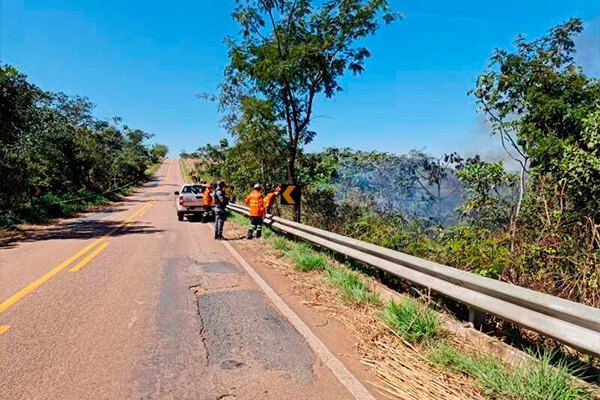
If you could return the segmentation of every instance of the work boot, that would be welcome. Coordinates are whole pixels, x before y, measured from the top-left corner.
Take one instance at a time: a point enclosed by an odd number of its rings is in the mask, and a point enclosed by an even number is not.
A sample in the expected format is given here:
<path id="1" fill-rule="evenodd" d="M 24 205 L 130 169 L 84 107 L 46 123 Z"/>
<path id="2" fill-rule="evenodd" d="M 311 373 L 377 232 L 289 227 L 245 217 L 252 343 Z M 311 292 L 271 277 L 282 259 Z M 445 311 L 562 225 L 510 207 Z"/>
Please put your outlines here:
<path id="1" fill-rule="evenodd" d="M 253 232 L 252 230 L 248 230 L 247 236 L 247 240 L 248 238 L 249 240 L 253 238 Z M 257 234 L 258 236 L 258 233 Z"/>
<path id="2" fill-rule="evenodd" d="M 259 239 L 262 235 L 262 231 L 260 230 L 258 230 L 256 234 L 256 238 Z"/>
<path id="3" fill-rule="evenodd" d="M 217 240 L 221 237 L 220 236 L 215 230 L 214 237 L 214 239 Z"/>

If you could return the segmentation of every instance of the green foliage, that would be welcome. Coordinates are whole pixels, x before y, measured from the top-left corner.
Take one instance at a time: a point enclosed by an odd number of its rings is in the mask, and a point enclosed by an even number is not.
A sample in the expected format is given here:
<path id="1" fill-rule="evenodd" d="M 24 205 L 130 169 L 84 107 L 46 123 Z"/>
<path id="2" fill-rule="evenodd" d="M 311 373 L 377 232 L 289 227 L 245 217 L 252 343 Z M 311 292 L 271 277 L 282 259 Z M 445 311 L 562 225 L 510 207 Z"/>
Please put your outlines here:
<path id="1" fill-rule="evenodd" d="M 583 119 L 583 131 L 581 139 L 576 143 L 568 143 L 563 146 L 563 157 L 554 159 L 551 166 L 556 171 L 555 175 L 559 181 L 565 181 L 564 189 L 574 203 L 573 207 L 592 216 L 597 213 L 597 209 L 600 203 L 600 96 L 597 101 L 595 110 Z"/>
<path id="2" fill-rule="evenodd" d="M 595 106 L 600 92 L 600 87 L 597 81 L 588 79 L 574 62 L 575 45 L 574 36 L 582 31 L 583 27 L 581 20 L 573 18 L 568 21 L 549 30 L 547 36 L 528 42 L 522 36 L 516 41 L 517 53 L 510 53 L 504 50 L 496 50 L 492 56 L 489 68 L 479 79 L 477 89 L 473 92 L 484 111 L 493 115 L 496 130 L 507 129 L 516 133 L 519 144 L 531 159 L 531 166 L 537 174 L 552 173 L 554 159 L 561 156 L 562 143 L 578 142 L 582 136 L 583 120 Z"/>
<path id="3" fill-rule="evenodd" d="M 227 218 L 233 222 L 241 227 L 246 228 L 248 225 L 248 221 L 246 217 L 236 212 L 228 212 L 228 216 Z"/>
<path id="4" fill-rule="evenodd" d="M 81 196 L 82 191 L 92 194 L 99 194 L 111 188 L 115 179 L 118 184 L 146 179 L 145 171 L 152 162 L 151 153 L 144 143 L 151 135 L 139 130 L 132 130 L 125 126 L 121 127 L 119 118 L 115 118 L 113 124 L 95 119 L 91 113 L 94 105 L 87 99 L 80 97 L 70 97 L 60 93 L 45 92 L 27 81 L 27 77 L 12 66 L 0 66 L 0 176 L 5 177 L 0 183 L 0 210 L 13 210 L 12 215 L 21 215 L 11 220 L 35 220 L 37 214 L 42 220 L 49 215 L 57 215 L 54 211 L 43 208 L 55 204 L 47 201 L 52 195 L 65 200 Z M 34 198 L 36 188 L 40 189 L 47 198 Z M 25 209 L 35 210 L 35 213 L 23 213 Z M 5 217 L 4 222 L 12 219 Z"/>
<path id="5" fill-rule="evenodd" d="M 510 400 L 586 400 L 594 398 L 592 392 L 588 389 L 574 383 L 571 374 L 575 372 L 567 362 L 552 363 L 553 354 L 549 352 L 536 354 L 538 360 L 529 360 L 514 368 L 509 367 L 490 355 L 474 354 L 466 354 L 446 344 L 443 344 L 432 349 L 428 357 L 434 364 L 474 377 L 479 385 L 483 388 L 487 397 L 495 399 L 500 398 Z"/>
<path id="6" fill-rule="evenodd" d="M 287 177 L 289 182 L 296 182 L 296 161 L 299 148 L 313 139 L 315 133 L 309 129 L 313 111 L 314 97 L 321 93 L 330 98 L 341 89 L 340 80 L 347 69 L 358 75 L 364 68 L 364 60 L 371 55 L 368 50 L 355 44 L 359 40 L 375 33 L 381 22 L 389 23 L 398 18 L 399 14 L 391 12 L 386 0 L 349 0 L 312 5 L 311 0 L 267 2 L 252 0 L 239 1 L 233 15 L 241 29 L 239 42 L 231 38 L 226 39 L 229 49 L 230 63 L 225 72 L 225 81 L 221 86 L 221 109 L 227 111 L 224 121 L 226 127 L 235 135 L 248 135 L 253 138 L 264 134 L 277 139 L 272 143 L 284 145 L 275 149 L 282 150 L 287 163 Z"/>
<path id="7" fill-rule="evenodd" d="M 160 144 L 155 144 L 150 147 L 150 153 L 152 160 L 152 162 L 157 163 L 166 157 L 166 156 L 168 152 L 168 148 L 166 145 Z"/>
<path id="8" fill-rule="evenodd" d="M 180 158 L 180 163 L 182 170 L 183 175 L 185 182 L 193 182 L 193 180 L 191 174 L 190 168 L 186 160 L 186 158 Z"/>
<path id="9" fill-rule="evenodd" d="M 465 224 L 461 224 L 455 227 L 446 229 L 440 233 L 437 239 L 442 243 L 443 247 L 437 257 L 438 261 L 447 265 L 458 266 L 463 269 L 491 278 L 497 279 L 501 277 L 505 269 L 509 270 L 514 263 L 513 259 L 514 255 L 510 249 L 510 238 L 507 234 Z"/>
<path id="10" fill-rule="evenodd" d="M 572 20 L 550 30 L 547 36 L 532 41 L 518 40 L 514 52 L 496 50 L 474 93 L 478 103 L 514 160 L 523 166 L 520 176 L 505 170 L 503 162 L 485 163 L 478 156 L 466 160 L 454 152 L 439 159 L 415 150 L 405 155 L 332 148 L 308 154 L 299 149 L 295 156 L 297 180 L 303 184 L 303 223 L 483 275 L 599 307 L 600 207 L 600 118 L 599 81 L 585 76 L 573 62 L 573 38 L 581 29 L 579 20 Z M 256 37 L 252 31 L 261 16 L 269 16 L 269 11 L 263 8 L 257 17 L 239 13 L 249 31 L 240 43 L 232 43 L 229 78 L 239 78 L 239 82 L 227 81 L 223 87 L 235 111 L 229 127 L 239 140 L 232 144 L 225 142 L 200 148 L 197 153 L 206 169 L 235 184 L 239 197 L 243 197 L 255 182 L 262 182 L 269 191 L 289 177 L 290 140 L 286 117 L 286 84 L 278 79 L 298 73 L 302 54 L 283 55 L 300 63 L 286 66 L 277 53 L 275 31 L 266 28 L 265 40 Z M 303 48 L 303 40 L 290 43 L 291 48 Z M 290 211 L 283 206 L 278 209 L 284 217 Z M 288 15 L 284 12 L 275 17 L 277 23 Z M 240 11 L 249 11 L 248 2 L 243 2 Z M 262 93 L 268 86 L 270 95 Z"/>
<path id="11" fill-rule="evenodd" d="M 594 115 L 600 102 L 600 81 L 585 76 L 580 67 L 574 63 L 575 44 L 574 36 L 582 31 L 583 27 L 581 20 L 574 18 L 549 30 L 547 36 L 528 42 L 522 37 L 516 41 L 517 50 L 514 54 L 501 49 L 495 51 L 487 71 L 479 77 L 477 87 L 473 92 L 481 109 L 492 123 L 494 132 L 500 134 L 504 144 L 509 143 L 523 167 L 530 160 L 530 174 L 535 185 L 541 177 L 550 176 L 559 181 L 563 179 L 569 180 L 569 201 L 576 202 L 582 214 L 590 213 L 596 217 L 599 208 L 598 198 L 590 193 L 591 188 L 597 187 L 597 155 L 594 151 Z"/>
<path id="12" fill-rule="evenodd" d="M 305 272 L 315 270 L 323 270 L 327 267 L 328 263 L 326 255 L 320 252 L 314 251 L 311 246 L 304 243 L 300 243 L 291 251 L 290 255 L 298 270 Z"/>
<path id="13" fill-rule="evenodd" d="M 440 335 L 441 333 L 441 324 L 437 315 L 433 311 L 423 304 L 411 298 L 407 298 L 400 302 L 391 301 L 386 304 L 381 314 L 381 316 L 386 325 L 393 329 L 403 337 L 412 342 L 419 342 L 428 341 Z"/>
<path id="14" fill-rule="evenodd" d="M 340 291 L 343 299 L 351 303 L 362 303 L 378 305 L 382 303 L 378 293 L 370 291 L 364 281 L 359 277 L 357 273 L 342 269 L 333 267 L 328 265 L 325 270 L 328 278 Z"/>
<path id="15" fill-rule="evenodd" d="M 280 236 L 274 235 L 270 238 L 270 242 L 273 247 L 277 250 L 285 252 L 289 251 L 291 248 L 290 242 L 286 239 Z"/>
<path id="16" fill-rule="evenodd" d="M 518 178 L 516 174 L 508 173 L 504 170 L 503 160 L 494 163 L 472 162 L 458 171 L 458 176 L 467 193 L 466 201 L 460 208 L 463 215 L 468 216 L 473 224 L 494 226 L 505 225 L 512 219 L 515 203 L 512 197 Z"/>

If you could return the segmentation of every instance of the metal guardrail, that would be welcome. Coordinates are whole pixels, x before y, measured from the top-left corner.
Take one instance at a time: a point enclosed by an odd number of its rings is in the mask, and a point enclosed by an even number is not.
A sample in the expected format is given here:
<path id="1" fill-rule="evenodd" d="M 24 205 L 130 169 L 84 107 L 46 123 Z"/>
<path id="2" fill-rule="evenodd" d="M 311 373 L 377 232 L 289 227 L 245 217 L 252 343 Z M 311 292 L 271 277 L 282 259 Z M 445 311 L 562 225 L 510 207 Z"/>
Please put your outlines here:
<path id="1" fill-rule="evenodd" d="M 397 277 L 427 288 L 467 305 L 470 309 L 471 319 L 478 319 L 478 314 L 485 313 L 494 315 L 498 317 L 557 340 L 585 353 L 600 357 L 600 309 L 595 308 L 471 273 L 358 240 L 281 218 L 277 217 L 268 217 L 265 222 L 273 228 L 374 267 Z M 248 215 L 248 207 L 231 203 L 228 208 L 232 211 Z"/>

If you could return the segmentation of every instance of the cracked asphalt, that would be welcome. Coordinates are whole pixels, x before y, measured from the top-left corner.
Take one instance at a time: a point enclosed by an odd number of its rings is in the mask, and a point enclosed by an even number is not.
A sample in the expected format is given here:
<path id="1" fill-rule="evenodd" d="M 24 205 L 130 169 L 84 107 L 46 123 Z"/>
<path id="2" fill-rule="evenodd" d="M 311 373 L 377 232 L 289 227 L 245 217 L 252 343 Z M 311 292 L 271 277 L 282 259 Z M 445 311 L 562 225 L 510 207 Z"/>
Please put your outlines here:
<path id="1" fill-rule="evenodd" d="M 221 243 L 213 240 L 211 226 L 191 221 L 177 222 L 172 193 L 184 182 L 177 160 L 168 160 L 160 167 L 156 179 L 108 209 L 37 230 L 24 237 L 0 243 L 0 399 L 174 399 L 349 399 L 353 398 L 285 317 L 281 315 Z"/>

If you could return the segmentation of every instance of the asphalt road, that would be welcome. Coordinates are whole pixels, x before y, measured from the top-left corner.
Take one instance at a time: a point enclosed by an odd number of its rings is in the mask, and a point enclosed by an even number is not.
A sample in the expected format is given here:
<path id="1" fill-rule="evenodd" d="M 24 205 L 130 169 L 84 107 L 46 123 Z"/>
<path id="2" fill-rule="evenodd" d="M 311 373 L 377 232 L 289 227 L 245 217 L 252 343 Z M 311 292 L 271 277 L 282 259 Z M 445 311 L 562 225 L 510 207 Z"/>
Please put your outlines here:
<path id="1" fill-rule="evenodd" d="M 309 343 L 274 305 L 223 244 L 213 240 L 210 225 L 176 220 L 173 191 L 178 190 L 183 178 L 177 160 L 167 160 L 159 169 L 156 179 L 107 210 L 64 221 L 22 239 L 2 244 L 0 248 L 0 399 L 321 399 L 355 399 Z"/>

